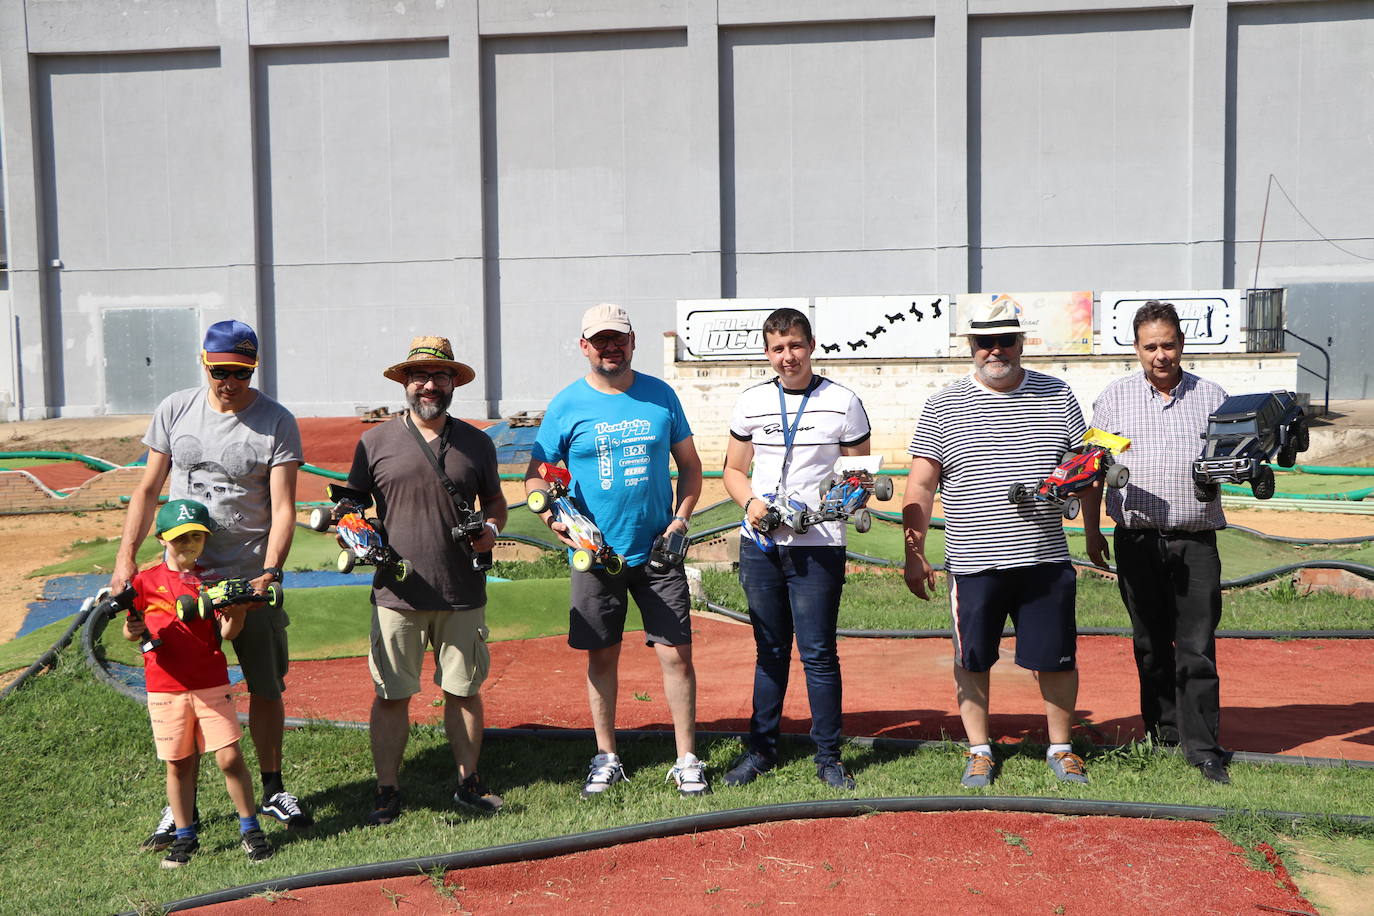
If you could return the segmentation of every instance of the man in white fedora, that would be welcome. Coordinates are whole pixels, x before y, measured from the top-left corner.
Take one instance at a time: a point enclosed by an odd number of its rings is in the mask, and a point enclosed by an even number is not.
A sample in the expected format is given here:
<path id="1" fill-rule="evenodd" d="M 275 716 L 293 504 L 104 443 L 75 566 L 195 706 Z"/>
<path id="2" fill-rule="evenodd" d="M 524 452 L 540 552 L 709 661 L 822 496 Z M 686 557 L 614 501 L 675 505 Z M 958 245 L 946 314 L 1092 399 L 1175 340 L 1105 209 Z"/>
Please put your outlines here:
<path id="1" fill-rule="evenodd" d="M 1070 749 L 1070 734 L 1078 687 L 1076 664 L 1075 580 L 1058 506 L 1041 501 L 1010 502 L 1007 495 L 1012 482 L 1034 483 L 1052 472 L 1066 449 L 1079 444 L 1086 429 L 1077 401 L 1065 381 L 1020 366 L 1025 337 L 1016 302 L 1001 295 L 962 318 L 960 332 L 969 341 L 973 372 L 932 395 L 926 402 L 907 452 L 912 456 L 904 501 L 905 577 L 908 588 L 923 601 L 934 596 L 935 574 L 924 550 L 936 489 L 941 490 L 946 525 L 945 568 L 948 576 L 955 650 L 954 672 L 960 715 L 970 747 L 961 783 L 968 788 L 987 787 L 997 775 L 998 762 L 992 751 L 989 723 L 990 668 L 998 661 L 1002 630 L 1009 616 L 1016 630 L 1016 664 L 1034 672 L 1044 701 L 1049 742 L 1047 764 L 1058 781 L 1087 783 L 1084 761 Z"/>

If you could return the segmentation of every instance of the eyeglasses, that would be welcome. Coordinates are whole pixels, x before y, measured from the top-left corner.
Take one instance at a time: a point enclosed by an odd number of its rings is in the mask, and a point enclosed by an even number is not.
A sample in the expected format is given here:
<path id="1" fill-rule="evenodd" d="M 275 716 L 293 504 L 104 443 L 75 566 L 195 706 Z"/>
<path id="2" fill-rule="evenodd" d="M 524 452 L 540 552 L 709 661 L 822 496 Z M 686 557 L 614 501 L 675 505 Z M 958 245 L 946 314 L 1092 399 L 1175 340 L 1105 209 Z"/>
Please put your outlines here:
<path id="1" fill-rule="evenodd" d="M 422 386 L 432 380 L 437 386 L 452 385 L 453 381 L 453 375 L 446 371 L 429 372 L 414 370 L 407 373 L 407 384 L 417 384 Z"/>
<path id="2" fill-rule="evenodd" d="M 999 335 L 976 335 L 974 339 L 979 349 L 990 350 L 995 347 L 1010 348 L 1018 343 L 1020 335 L 1012 333 Z"/>
<path id="3" fill-rule="evenodd" d="M 232 376 L 235 380 L 245 381 L 250 380 L 254 373 L 255 369 L 232 369 L 216 367 L 210 367 L 208 371 L 211 377 L 216 380 L 224 380 Z"/>
<path id="4" fill-rule="evenodd" d="M 599 334 L 592 338 L 585 338 L 595 349 L 600 350 L 613 346 L 625 347 L 628 343 L 630 338 L 630 334 L 620 333 L 614 334 Z"/>

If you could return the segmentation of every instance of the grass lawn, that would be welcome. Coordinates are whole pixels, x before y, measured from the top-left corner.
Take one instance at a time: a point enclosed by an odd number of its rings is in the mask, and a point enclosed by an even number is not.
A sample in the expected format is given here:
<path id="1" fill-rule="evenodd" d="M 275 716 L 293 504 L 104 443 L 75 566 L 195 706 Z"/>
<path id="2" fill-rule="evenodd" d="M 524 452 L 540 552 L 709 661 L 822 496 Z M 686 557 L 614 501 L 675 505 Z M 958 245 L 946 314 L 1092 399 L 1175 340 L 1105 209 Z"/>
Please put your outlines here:
<path id="1" fill-rule="evenodd" d="M 489 739 L 483 752 L 483 776 L 508 802 L 500 815 L 488 819 L 453 809 L 452 760 L 440 731 L 414 728 L 402 773 L 407 811 L 395 824 L 374 830 L 362 826 L 373 784 L 367 734 L 359 731 L 318 727 L 289 731 L 286 740 L 287 784 L 312 807 L 319 824 L 310 834 L 287 834 L 273 822 L 265 826 L 278 854 L 267 862 L 251 866 L 237 847 L 237 829 L 220 776 L 211 763 L 202 765 L 202 849 L 192 867 L 171 872 L 159 868 L 159 855 L 136 851 L 164 802 L 163 765 L 155 759 L 145 709 L 98 684 L 69 649 L 59 668 L 31 683 L 7 701 L 0 737 L 0 809 L 8 813 L 8 841 L 0 847 L 0 914 L 99 913 L 138 908 L 207 891 L 296 873 L 536 839 L 727 808 L 836 797 L 819 783 L 803 746 L 794 746 L 781 769 L 745 788 L 725 789 L 699 800 L 680 800 L 661 779 L 674 754 L 668 738 L 627 742 L 621 752 L 633 779 L 593 805 L 579 801 L 577 790 L 591 749 L 588 741 Z M 1176 757 L 1155 756 L 1138 747 L 1089 759 L 1093 784 L 1081 787 L 1053 783 L 1036 747 L 1006 761 L 996 794 L 1230 806 L 1237 814 L 1221 828 L 1248 848 L 1262 841 L 1286 848 L 1278 825 L 1245 814 L 1255 809 L 1331 813 L 1366 813 L 1374 791 L 1374 771 L 1237 764 L 1229 789 L 1203 782 Z M 881 751 L 854 746 L 845 749 L 844 762 L 857 776 L 862 797 L 981 794 L 958 787 L 961 750 Z M 1312 837 L 1359 851 L 1374 848 L 1374 829 L 1342 826 L 1319 820 L 1298 823 L 1299 844 Z M 700 750 L 716 778 L 742 748 L 737 738 L 709 741 Z M 243 741 L 250 769 L 255 769 L 251 741 Z"/>

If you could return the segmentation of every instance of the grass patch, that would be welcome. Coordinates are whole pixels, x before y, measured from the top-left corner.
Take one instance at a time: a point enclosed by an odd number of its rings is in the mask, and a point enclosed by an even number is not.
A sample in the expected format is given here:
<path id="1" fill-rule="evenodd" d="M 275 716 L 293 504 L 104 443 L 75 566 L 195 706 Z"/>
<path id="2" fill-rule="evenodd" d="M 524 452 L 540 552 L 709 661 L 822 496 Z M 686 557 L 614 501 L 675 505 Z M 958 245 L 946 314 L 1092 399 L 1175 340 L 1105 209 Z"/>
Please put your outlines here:
<path id="1" fill-rule="evenodd" d="M 321 726 L 287 732 L 286 783 L 312 807 L 319 823 L 310 834 L 288 834 L 273 822 L 266 826 L 277 856 L 252 866 L 237 848 L 237 827 L 218 772 L 207 762 L 201 773 L 202 849 L 193 867 L 170 874 L 158 867 L 159 855 L 136 850 L 164 802 L 163 765 L 155 759 L 145 709 L 97 684 L 70 651 L 61 667 L 31 683 L 6 703 L 4 729 L 0 731 L 0 803 L 11 818 L 10 840 L 0 848 L 0 885 L 11 890 L 0 901 L 0 914 L 109 912 L 303 872 L 529 840 L 734 807 L 837 797 L 817 781 L 805 744 L 787 745 L 783 766 L 748 786 L 693 800 L 680 799 L 661 779 L 675 755 L 670 737 L 624 743 L 620 751 L 633 778 L 593 806 L 580 801 L 577 790 L 593 747 L 586 741 L 488 739 L 482 757 L 483 778 L 507 799 L 501 815 L 485 818 L 454 810 L 452 761 L 441 730 L 415 727 L 402 769 L 406 806 L 403 817 L 385 829 L 363 828 L 373 783 L 367 733 Z M 1006 761 L 994 794 L 1229 806 L 1233 809 L 1360 813 L 1374 793 L 1374 771 L 1234 764 L 1231 788 L 1208 785 L 1177 757 L 1118 754 L 1089 759 L 1093 784 L 1081 787 L 1054 783 L 1043 761 L 1043 748 L 1028 747 Z M 856 775 L 862 796 L 903 796 L 915 792 L 982 795 L 959 788 L 961 751 L 952 745 L 912 753 L 845 747 L 844 762 Z M 699 749 L 716 779 L 742 748 L 738 738 L 708 741 Z M 1374 829 L 1345 828 L 1349 835 L 1374 839 Z M 250 740 L 242 748 L 252 758 Z"/>
<path id="2" fill-rule="evenodd" d="M 1374 600 L 1353 598 L 1326 592 L 1301 593 L 1281 584 L 1264 589 L 1234 590 L 1223 593 L 1222 629 L 1281 630 L 1374 629 Z M 947 629 L 951 623 L 946 579 L 938 577 L 936 598 L 922 602 L 908 591 L 899 571 L 849 574 L 843 594 L 839 620 L 840 628 L 892 630 L 897 629 Z M 1129 621 L 1114 581 L 1089 573 L 1079 574 L 1077 589 L 1077 622 L 1080 627 L 1129 627 Z M 736 610 L 745 611 L 746 602 L 735 572 L 708 569 L 702 573 L 706 591 L 713 601 Z"/>

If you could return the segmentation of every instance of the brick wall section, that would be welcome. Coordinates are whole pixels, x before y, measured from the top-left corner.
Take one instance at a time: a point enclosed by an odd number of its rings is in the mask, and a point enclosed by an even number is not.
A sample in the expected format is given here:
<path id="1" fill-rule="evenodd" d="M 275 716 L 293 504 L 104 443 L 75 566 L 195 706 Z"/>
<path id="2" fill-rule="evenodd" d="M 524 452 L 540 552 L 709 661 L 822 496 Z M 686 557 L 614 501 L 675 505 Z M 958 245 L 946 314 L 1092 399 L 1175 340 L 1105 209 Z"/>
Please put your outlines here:
<path id="1" fill-rule="evenodd" d="M 73 491 L 65 498 L 54 496 L 31 475 L 21 470 L 0 472 L 0 515 L 53 512 L 119 507 L 124 504 L 120 498 L 128 496 L 141 478 L 144 469 L 140 467 L 123 467 L 97 475 Z"/>

